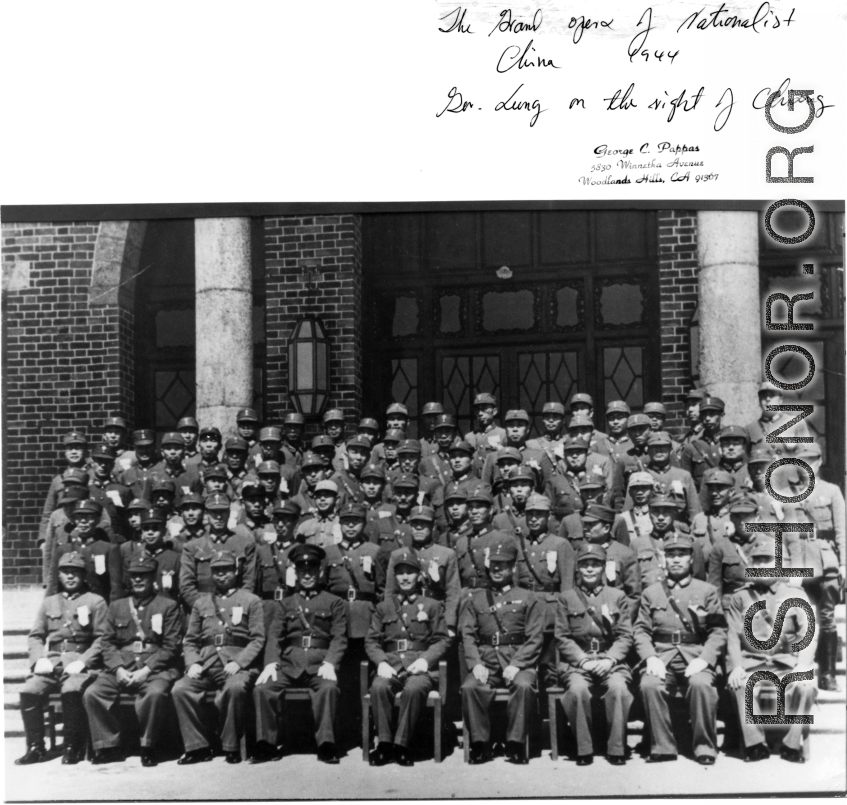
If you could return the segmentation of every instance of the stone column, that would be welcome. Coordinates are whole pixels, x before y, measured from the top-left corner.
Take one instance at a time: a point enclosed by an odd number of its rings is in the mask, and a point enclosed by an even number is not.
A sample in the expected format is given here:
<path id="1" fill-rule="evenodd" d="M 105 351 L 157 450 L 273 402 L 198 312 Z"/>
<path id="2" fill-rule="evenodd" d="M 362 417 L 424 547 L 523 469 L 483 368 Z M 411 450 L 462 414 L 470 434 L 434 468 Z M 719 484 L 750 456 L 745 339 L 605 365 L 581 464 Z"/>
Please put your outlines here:
<path id="1" fill-rule="evenodd" d="M 227 218 L 223 219 L 196 219 L 195 224 L 196 323 L 196 368 L 197 418 L 201 426 L 217 426 L 225 437 L 235 433 L 235 414 L 239 408 L 252 406 L 253 397 L 252 279 L 250 245 L 250 220 L 246 218 Z"/>
<path id="2" fill-rule="evenodd" d="M 700 211 L 698 215 L 699 305 L 700 333 L 700 382 L 711 394 L 724 400 L 727 405 L 723 423 L 743 425 L 759 417 L 757 391 L 762 372 L 758 253 L 758 217 L 756 212 Z"/>

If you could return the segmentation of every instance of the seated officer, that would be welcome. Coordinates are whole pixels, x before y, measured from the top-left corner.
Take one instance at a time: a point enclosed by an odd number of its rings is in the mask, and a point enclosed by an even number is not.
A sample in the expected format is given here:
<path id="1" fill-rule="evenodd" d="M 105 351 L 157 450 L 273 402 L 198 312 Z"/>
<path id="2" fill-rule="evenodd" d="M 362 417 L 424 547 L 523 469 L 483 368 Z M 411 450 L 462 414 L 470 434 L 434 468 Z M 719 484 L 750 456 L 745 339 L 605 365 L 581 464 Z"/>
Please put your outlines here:
<path id="1" fill-rule="evenodd" d="M 526 764 L 529 760 L 523 749 L 529 726 L 529 720 L 535 711 L 537 694 L 537 665 L 543 644 L 544 614 L 542 604 L 533 593 L 513 585 L 518 549 L 513 539 L 506 534 L 491 541 L 486 562 L 490 587 L 476 591 L 463 610 L 460 623 L 465 660 L 469 673 L 461 687 L 463 714 L 470 736 L 470 764 L 485 763 L 492 758 L 490 710 L 496 687 L 509 687 L 510 693 L 507 708 L 506 756 L 509 762 Z"/>
<path id="2" fill-rule="evenodd" d="M 205 502 L 206 515 L 209 523 L 207 533 L 203 536 L 186 543 L 183 549 L 180 570 L 180 588 L 183 599 L 188 607 L 192 607 L 201 593 L 211 593 L 216 587 L 212 577 L 210 562 L 217 553 L 224 550 L 234 553 L 238 560 L 240 586 L 247 591 L 253 591 L 255 583 L 256 542 L 243 535 L 237 534 L 229 528 L 230 500 L 228 496 L 223 494 L 208 495 Z"/>
<path id="3" fill-rule="evenodd" d="M 297 583 L 295 593 L 276 602 L 273 619 L 268 632 L 264 655 L 265 666 L 257 681 L 254 691 L 257 743 L 253 763 L 279 758 L 278 745 L 280 706 L 282 696 L 286 688 L 305 686 L 311 688 L 313 717 L 315 722 L 319 761 L 332 764 L 339 763 L 335 742 L 335 719 L 339 696 L 337 674 L 347 646 L 347 626 L 344 601 L 324 589 L 321 578 L 326 552 L 316 545 L 298 545 L 291 551 L 290 560 L 294 563 Z"/>
<path id="4" fill-rule="evenodd" d="M 154 587 L 160 595 L 180 603 L 179 588 L 179 573 L 181 558 L 179 553 L 167 547 L 165 540 L 165 518 L 161 511 L 154 507 L 147 507 L 141 514 L 141 540 L 123 543 L 120 547 L 124 593 L 121 597 L 131 594 L 133 585 L 130 575 L 130 567 L 138 561 L 149 559 L 155 563 Z"/>
<path id="5" fill-rule="evenodd" d="M 410 518 L 411 540 L 410 545 L 399 548 L 390 554 L 386 575 L 385 592 L 386 597 L 396 594 L 395 564 L 399 557 L 408 556 L 409 548 L 417 558 L 422 568 L 421 589 L 426 596 L 440 602 L 444 609 L 445 622 L 452 638 L 457 633 L 458 612 L 461 589 L 456 554 L 454 550 L 434 542 L 433 537 L 435 513 L 431 507 L 419 506 L 412 509 Z"/>
<path id="6" fill-rule="evenodd" d="M 577 766 L 589 765 L 593 762 L 594 746 L 592 735 L 591 685 L 602 686 L 608 732 L 607 758 L 612 765 L 624 765 L 626 748 L 626 725 L 633 696 L 627 687 L 632 675 L 624 662 L 633 642 L 628 600 L 622 591 L 607 586 L 604 581 L 604 569 L 607 565 L 607 553 L 600 545 L 586 542 L 577 551 L 577 578 L 575 586 L 559 595 L 555 631 L 561 664 L 559 670 L 561 683 L 565 690 L 561 701 L 577 742 Z"/>
<path id="7" fill-rule="evenodd" d="M 666 699 L 669 687 L 684 687 L 694 736 L 693 747 L 695 758 L 701 765 L 714 765 L 716 753 L 716 717 L 718 698 L 715 675 L 726 644 L 726 623 L 716 589 L 706 582 L 692 577 L 692 556 L 694 541 L 688 534 L 675 534 L 665 542 L 667 579 L 651 584 L 644 590 L 635 627 L 635 643 L 640 659 L 647 664 L 641 677 L 640 687 L 650 729 L 651 744 L 648 762 L 675 760 L 678 752 Z"/>
<path id="8" fill-rule="evenodd" d="M 450 640 L 440 603 L 421 594 L 419 580 L 422 569 L 418 556 L 410 549 L 401 549 L 393 559 L 395 591 L 375 608 L 365 642 L 366 655 L 377 668 L 377 675 L 371 687 L 371 704 L 379 743 L 369 760 L 371 766 L 381 766 L 394 761 L 403 766 L 413 765 L 409 751 L 418 718 L 435 683 L 433 672 L 449 647 Z M 401 693 L 397 720 L 393 719 L 394 703 L 396 693 Z"/>
<path id="9" fill-rule="evenodd" d="M 63 555 L 59 561 L 58 574 L 59 593 L 44 597 L 28 639 L 30 673 L 20 691 L 20 705 L 26 739 L 27 752 L 15 762 L 17 766 L 41 762 L 47 759 L 44 744 L 44 703 L 49 694 L 60 691 L 64 716 L 64 764 L 76 764 L 84 757 L 87 741 L 81 691 L 93 680 L 89 672 L 100 664 L 102 635 L 106 616 L 106 603 L 101 597 L 88 591 L 85 579 L 85 560 L 79 553 L 71 552 Z"/>
<path id="10" fill-rule="evenodd" d="M 730 597 L 726 612 L 728 625 L 727 661 L 728 687 L 735 694 L 744 745 L 745 762 L 754 762 L 770 757 L 765 734 L 761 725 L 747 723 L 745 706 L 747 680 L 753 673 L 765 671 L 775 674 L 777 678 L 784 678 L 787 673 L 808 673 L 810 678 L 789 683 L 785 689 L 785 715 L 808 715 L 816 699 L 816 689 L 813 675 L 818 633 L 813 634 L 810 641 L 798 652 L 792 650 L 793 644 L 805 642 L 814 626 L 804 609 L 794 606 L 787 612 L 779 630 L 774 630 L 774 622 L 781 605 L 788 599 L 799 599 L 808 603 L 808 597 L 802 587 L 789 585 L 782 577 L 752 577 L 744 587 Z M 803 742 L 809 731 L 809 724 L 791 724 L 782 742 L 781 757 L 790 762 L 804 763 Z M 774 539 L 760 536 L 747 551 L 752 568 L 775 568 Z M 756 642 L 767 642 L 777 633 L 777 641 L 770 649 L 763 649 L 752 645 L 745 631 L 746 616 L 752 605 L 762 603 L 766 606 L 754 614 L 750 626 Z M 754 703 L 753 713 L 762 712 Z"/>
<path id="11" fill-rule="evenodd" d="M 550 532 L 548 526 L 551 507 L 549 499 L 544 496 L 533 493 L 526 503 L 527 533 L 518 533 L 515 538 L 520 547 L 517 568 L 517 582 L 520 587 L 535 592 L 545 612 L 544 642 L 540 660 L 540 669 L 546 685 L 555 685 L 557 662 L 554 632 L 557 600 L 560 592 L 573 587 L 575 572 L 575 552 L 567 540 Z"/>
<path id="12" fill-rule="evenodd" d="M 257 675 L 254 666 L 265 642 L 264 615 L 260 599 L 237 584 L 239 558 L 229 550 L 218 550 L 210 563 L 215 588 L 213 593 L 199 595 L 192 608 L 184 644 L 185 676 L 174 685 L 173 696 L 185 752 L 177 763 L 185 765 L 211 760 L 214 753 L 212 747 L 213 740 L 203 717 L 205 692 L 216 691 L 215 702 L 221 726 L 221 743 L 227 764 L 241 763 L 240 741 L 245 732 L 251 687 Z"/>
<path id="13" fill-rule="evenodd" d="M 103 632 L 102 651 L 105 668 L 94 683 L 85 690 L 84 699 L 95 755 L 92 763 L 101 764 L 124 760 L 120 746 L 120 724 L 110 709 L 122 695 L 133 696 L 141 734 L 141 764 L 146 767 L 158 765 L 154 747 L 166 714 L 169 690 L 179 675 L 182 631 L 182 618 L 177 602 L 156 594 L 155 586 L 156 562 L 148 558 L 135 559 L 129 568 L 130 596 L 110 603 Z"/>
<path id="14" fill-rule="evenodd" d="M 267 631 L 273 611 L 273 602 L 293 593 L 296 583 L 293 564 L 289 561 L 290 552 L 297 543 L 295 539 L 296 526 L 300 515 L 300 508 L 293 500 L 276 503 L 273 509 L 272 518 L 274 533 L 264 532 L 262 542 L 257 545 L 256 594 L 262 599 L 266 618 L 265 623 Z"/>

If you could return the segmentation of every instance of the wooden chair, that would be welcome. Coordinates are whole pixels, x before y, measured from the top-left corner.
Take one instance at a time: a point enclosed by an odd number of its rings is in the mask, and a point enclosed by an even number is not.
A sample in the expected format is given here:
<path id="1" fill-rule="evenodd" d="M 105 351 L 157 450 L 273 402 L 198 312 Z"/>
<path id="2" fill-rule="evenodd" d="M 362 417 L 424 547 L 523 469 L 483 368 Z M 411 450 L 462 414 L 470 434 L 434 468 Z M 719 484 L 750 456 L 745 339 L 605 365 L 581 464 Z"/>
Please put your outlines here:
<path id="1" fill-rule="evenodd" d="M 447 665 L 446 661 L 441 661 L 435 673 L 436 679 L 436 688 L 429 693 L 427 699 L 427 707 L 433 709 L 434 759 L 437 764 L 443 761 L 443 748 L 442 744 L 443 734 L 443 707 L 447 697 Z M 366 660 L 360 664 L 360 697 L 362 704 L 362 760 L 369 761 L 372 725 L 371 698 L 369 688 L 369 664 Z M 399 706 L 399 702 L 402 690 L 395 695 L 395 706 Z"/>
<path id="2" fill-rule="evenodd" d="M 470 756 L 470 736 L 466 721 L 463 714 L 462 722 L 462 726 L 464 762 L 468 764 Z M 493 703 L 508 702 L 511 692 L 508 688 L 494 688 L 494 696 Z M 530 734 L 532 730 L 528 729 L 524 744 L 524 749 L 525 757 L 530 758 Z"/>

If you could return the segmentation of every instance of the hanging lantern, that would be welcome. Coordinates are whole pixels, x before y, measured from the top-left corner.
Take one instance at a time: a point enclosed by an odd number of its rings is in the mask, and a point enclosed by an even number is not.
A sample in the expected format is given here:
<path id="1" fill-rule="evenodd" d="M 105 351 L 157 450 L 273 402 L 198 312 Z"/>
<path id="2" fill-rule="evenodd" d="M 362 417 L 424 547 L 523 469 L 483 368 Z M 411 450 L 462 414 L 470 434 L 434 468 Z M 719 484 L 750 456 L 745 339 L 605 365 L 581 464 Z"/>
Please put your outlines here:
<path id="1" fill-rule="evenodd" d="M 325 405 L 329 391 L 329 373 L 328 338 L 321 322 L 313 316 L 306 316 L 298 321 L 289 340 L 288 347 L 289 371 L 289 395 L 296 410 L 305 416 L 319 416 Z"/>

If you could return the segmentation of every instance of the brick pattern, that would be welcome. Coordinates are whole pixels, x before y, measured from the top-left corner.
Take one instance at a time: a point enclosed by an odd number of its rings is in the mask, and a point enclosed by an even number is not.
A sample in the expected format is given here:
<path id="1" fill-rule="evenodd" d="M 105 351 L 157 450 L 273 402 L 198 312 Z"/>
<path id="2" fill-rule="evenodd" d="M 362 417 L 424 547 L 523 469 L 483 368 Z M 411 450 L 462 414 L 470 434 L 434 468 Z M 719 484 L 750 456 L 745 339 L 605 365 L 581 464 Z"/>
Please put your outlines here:
<path id="1" fill-rule="evenodd" d="M 87 222 L 50 224 L 2 224 L 2 258 L 4 274 L 18 262 L 30 263 L 29 286 L 3 292 L 4 422 L 4 487 L 3 582 L 34 583 L 40 580 L 41 555 L 36 543 L 38 525 L 47 486 L 62 462 L 61 436 L 75 426 L 90 434 L 107 413 L 128 416 L 132 410 L 132 367 L 126 357 L 132 355 L 133 328 L 131 312 L 114 305 L 93 308 L 89 304 L 89 291 L 99 224 Z"/>
<path id="2" fill-rule="evenodd" d="M 687 430 L 682 395 L 692 387 L 690 359 L 690 324 L 698 302 L 697 220 L 695 211 L 665 210 L 658 213 L 659 278 L 660 288 L 661 360 L 662 400 L 668 410 L 667 428 L 673 433 L 680 434 Z"/>
<path id="3" fill-rule="evenodd" d="M 357 215 L 334 215 L 330 216 L 288 216 L 264 218 L 264 237 L 266 292 L 266 343 L 267 347 L 266 420 L 275 423 L 292 407 L 288 394 L 288 340 L 298 319 L 305 314 L 314 314 L 321 319 L 330 340 L 330 370 L 331 386 L 328 407 L 338 407 L 344 410 L 351 428 L 361 412 L 362 364 L 362 271 L 361 217 Z M 305 261 L 309 261 L 320 274 L 314 283 L 303 273 L 311 268 Z M 319 432 L 319 423 L 308 423 L 308 433 Z"/>

